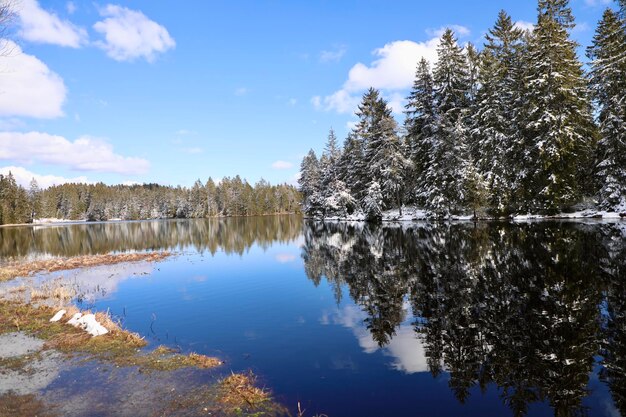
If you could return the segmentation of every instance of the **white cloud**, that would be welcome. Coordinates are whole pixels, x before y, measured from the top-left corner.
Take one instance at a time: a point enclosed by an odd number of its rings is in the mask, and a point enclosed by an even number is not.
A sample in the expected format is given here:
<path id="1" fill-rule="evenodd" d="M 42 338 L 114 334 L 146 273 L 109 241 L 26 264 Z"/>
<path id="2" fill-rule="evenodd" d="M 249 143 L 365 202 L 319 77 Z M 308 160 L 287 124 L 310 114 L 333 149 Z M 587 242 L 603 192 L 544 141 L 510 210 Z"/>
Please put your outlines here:
<path id="1" fill-rule="evenodd" d="M 34 56 L 23 53 L 20 47 L 12 41 L 7 41 L 7 46 L 10 53 L 6 56 L 0 56 L 0 107 L 0 116 L 22 116 L 40 118 L 55 118 L 63 115 L 62 106 L 65 100 L 67 91 L 62 78 L 49 69 L 44 63 Z"/>
<path id="2" fill-rule="evenodd" d="M 331 323 L 351 329 L 359 344 L 365 353 L 371 354 L 379 350 L 386 356 L 393 358 L 391 365 L 394 369 L 409 374 L 423 372 L 428 372 L 428 365 L 423 344 L 410 326 L 402 325 L 397 328 L 395 334 L 384 348 L 380 348 L 378 344 L 373 338 L 369 330 L 365 327 L 364 322 L 366 315 L 364 312 L 355 306 L 349 305 L 330 314 L 326 313 L 320 318 L 320 323 L 327 326 Z"/>
<path id="3" fill-rule="evenodd" d="M 0 160 L 12 160 L 27 164 L 38 163 L 62 165 L 75 170 L 106 172 L 129 175 L 147 173 L 150 164 L 147 160 L 134 157 L 127 157 L 114 153 L 111 145 L 99 139 L 84 136 L 72 142 L 63 137 L 39 132 L 20 133 L 16 132 L 0 132 Z"/>
<path id="4" fill-rule="evenodd" d="M 66 9 L 69 15 L 70 14 L 74 14 L 77 9 L 77 8 L 74 2 L 72 1 L 68 1 L 66 4 Z"/>
<path id="5" fill-rule="evenodd" d="M 296 260 L 296 256 L 292 254 L 288 253 L 280 253 L 275 256 L 275 260 L 280 263 L 287 263 L 292 262 Z"/>
<path id="6" fill-rule="evenodd" d="M 271 165 L 273 169 L 277 169 L 280 170 L 285 169 L 289 169 L 293 167 L 293 163 L 286 161 L 279 160 L 277 161 L 276 161 Z"/>
<path id="7" fill-rule="evenodd" d="M 522 30 L 529 31 L 533 31 L 534 28 L 534 24 L 530 22 L 520 20 L 515 22 L 514 26 Z"/>
<path id="8" fill-rule="evenodd" d="M 290 98 L 287 103 L 288 105 L 292 107 L 296 106 L 297 102 L 297 99 L 295 98 Z"/>
<path id="9" fill-rule="evenodd" d="M 49 175 L 42 175 L 29 171 L 23 167 L 14 166 L 0 167 L 0 174 L 7 175 L 10 171 L 18 184 L 25 188 L 29 188 L 31 180 L 34 178 L 37 182 L 40 188 L 47 188 L 51 186 L 67 183 L 90 183 L 86 177 L 82 176 L 71 178 L 66 178 L 61 176 Z"/>
<path id="10" fill-rule="evenodd" d="M 408 89 L 413 83 L 417 62 L 423 57 L 433 64 L 437 58 L 436 48 L 439 42 L 438 36 L 423 42 L 416 42 L 408 40 L 395 41 L 373 51 L 373 55 L 379 57 L 368 65 L 359 62 L 351 68 L 348 74 L 348 78 L 344 83 L 341 89 L 325 97 L 316 96 L 312 98 L 311 102 L 316 109 L 341 113 L 352 113 L 360 101 L 360 92 L 371 87 L 391 92 L 387 98 L 391 103 L 395 113 L 402 112 L 402 104 L 404 99 L 398 99 L 399 92 Z"/>
<path id="11" fill-rule="evenodd" d="M 470 35 L 471 33 L 470 29 L 464 26 L 460 25 L 449 25 L 434 29 L 432 28 L 425 31 L 431 37 L 440 38 L 447 29 L 452 29 L 457 37 L 465 37 Z"/>
<path id="12" fill-rule="evenodd" d="M 195 135 L 197 134 L 197 132 L 187 129 L 179 129 L 179 130 L 175 132 L 175 134 L 180 136 Z"/>
<path id="13" fill-rule="evenodd" d="M 204 152 L 204 149 L 199 147 L 185 147 L 187 148 L 183 148 L 182 151 L 189 154 L 199 154 Z"/>
<path id="14" fill-rule="evenodd" d="M 20 6 L 17 12 L 19 19 L 20 28 L 18 35 L 24 39 L 32 42 L 52 44 L 67 47 L 77 48 L 87 43 L 88 37 L 86 30 L 73 24 L 69 21 L 60 19 L 57 15 L 41 8 L 36 0 L 20 0 Z"/>
<path id="15" fill-rule="evenodd" d="M 588 31 L 591 30 L 591 29 L 590 25 L 586 22 L 580 22 L 576 23 L 572 30 L 573 33 L 583 33 Z"/>
<path id="16" fill-rule="evenodd" d="M 109 4 L 100 10 L 100 15 L 106 19 L 97 22 L 92 26 L 96 31 L 104 35 L 105 40 L 96 42 L 96 45 L 105 50 L 108 56 L 118 61 L 132 61 L 138 58 L 143 58 L 152 63 L 159 54 L 175 47 L 175 42 L 165 27 L 151 20 L 141 12 L 129 9 L 121 6 Z"/>
<path id="17" fill-rule="evenodd" d="M 345 54 L 348 48 L 344 45 L 337 45 L 331 50 L 325 50 L 321 51 L 319 59 L 321 63 L 334 62 L 338 62 Z"/>
<path id="18" fill-rule="evenodd" d="M 599 6 L 603 6 L 608 5 L 612 3 L 612 0 L 585 0 L 585 4 L 592 7 Z"/>
<path id="19" fill-rule="evenodd" d="M 333 110 L 339 113 L 348 113 L 353 112 L 356 107 L 359 103 L 360 97 L 351 94 L 348 90 L 343 89 L 323 98 L 316 96 L 312 98 L 312 105 L 318 110 L 322 110 L 329 111 Z"/>
<path id="20" fill-rule="evenodd" d="M 240 87 L 236 89 L 234 93 L 237 96 L 241 96 L 245 95 L 250 91 L 246 88 L 244 87 Z"/>
<path id="21" fill-rule="evenodd" d="M 371 87 L 379 89 L 403 89 L 411 86 L 414 78 L 417 63 L 422 56 L 430 62 L 435 62 L 437 57 L 436 50 L 439 40 L 438 38 L 433 38 L 425 42 L 416 42 L 407 40 L 395 41 L 373 51 L 378 58 L 369 65 L 358 63 L 351 68 L 348 75 L 348 79 L 344 84 L 344 89 L 351 92 L 363 90 Z"/>
<path id="22" fill-rule="evenodd" d="M 394 92 L 385 97 L 388 102 L 389 107 L 391 107 L 392 111 L 396 114 L 401 114 L 405 110 L 404 106 L 406 102 L 405 94 L 398 92 Z"/>

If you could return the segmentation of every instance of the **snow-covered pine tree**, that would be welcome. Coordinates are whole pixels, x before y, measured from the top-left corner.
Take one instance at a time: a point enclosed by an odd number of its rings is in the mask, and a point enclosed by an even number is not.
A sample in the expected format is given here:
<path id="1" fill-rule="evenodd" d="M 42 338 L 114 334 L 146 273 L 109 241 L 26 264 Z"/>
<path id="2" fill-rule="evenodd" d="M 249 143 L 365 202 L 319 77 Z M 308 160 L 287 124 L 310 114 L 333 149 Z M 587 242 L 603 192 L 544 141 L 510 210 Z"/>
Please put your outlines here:
<path id="1" fill-rule="evenodd" d="M 402 213 L 402 208 L 407 176 L 411 172 L 412 162 L 405 156 L 406 152 L 403 143 L 395 133 L 383 141 L 380 151 L 381 159 L 375 162 L 380 166 L 380 174 L 382 182 L 382 189 L 389 206 L 394 206 L 398 208 L 400 216 Z M 395 125 L 395 120 L 391 120 Z"/>
<path id="2" fill-rule="evenodd" d="M 338 176 L 340 181 L 344 182 L 350 194 L 354 197 L 356 201 L 361 201 L 365 193 L 366 187 L 366 179 L 365 174 L 366 168 L 363 156 L 363 141 L 354 132 L 350 132 L 344 143 L 339 162 Z"/>
<path id="3" fill-rule="evenodd" d="M 470 42 L 468 42 L 464 49 L 467 62 L 467 77 L 468 89 L 467 93 L 468 103 L 468 107 L 467 120 L 470 127 L 474 125 L 474 117 L 477 111 L 477 104 L 478 94 L 480 87 L 480 72 L 482 57 L 482 53 L 478 51 L 474 45 Z M 477 161 L 481 153 L 478 138 L 474 135 L 474 131 L 470 129 L 470 135 L 468 139 L 468 146 L 473 160 Z"/>
<path id="4" fill-rule="evenodd" d="M 505 11 L 501 11 L 493 28 L 487 33 L 478 76 L 480 86 L 472 119 L 472 137 L 477 143 L 478 152 L 473 152 L 479 173 L 484 177 L 488 191 L 488 207 L 493 214 L 506 214 L 511 208 L 514 184 L 518 161 L 514 157 L 521 139 L 516 122 L 516 107 L 520 101 L 521 93 L 519 86 L 522 84 L 520 66 L 523 43 L 523 31 L 515 27 L 511 18 Z"/>
<path id="5" fill-rule="evenodd" d="M 524 132 L 526 144 L 525 166 L 527 174 L 523 180 L 524 194 L 523 208 L 529 211 L 554 213 L 578 201 L 581 197 L 584 175 L 587 171 L 593 144 L 593 125 L 587 87 L 583 74 L 582 66 L 576 55 L 577 44 L 569 38 L 569 30 L 575 26 L 568 0 L 539 0 L 538 11 L 538 21 L 528 47 L 526 83 L 528 87 L 525 99 L 525 121 Z"/>
<path id="6" fill-rule="evenodd" d="M 383 202 L 388 206 L 401 203 L 404 186 L 404 180 L 405 172 L 408 167 L 408 162 L 404 155 L 404 149 L 398 137 L 397 124 L 391 113 L 391 109 L 377 90 L 370 88 L 365 94 L 356 114 L 359 119 L 354 131 L 355 137 L 363 141 L 363 157 L 362 162 L 366 173 L 364 184 L 369 187 L 370 183 L 375 182 L 382 186 Z"/>
<path id="7" fill-rule="evenodd" d="M 587 55 L 591 60 L 590 83 L 594 99 L 598 106 L 599 110 L 598 118 L 600 131 L 600 139 L 598 143 L 597 154 L 596 174 L 599 192 L 599 205 L 602 209 L 626 211 L 626 34 L 624 22 L 614 10 L 607 9 L 598 25 L 592 44 L 587 50 Z"/>
<path id="8" fill-rule="evenodd" d="M 383 197 L 382 193 L 381 188 L 378 182 L 374 181 L 370 183 L 363 201 L 363 209 L 365 213 L 367 220 L 373 222 L 377 222 L 381 221 L 382 217 L 383 203 Z"/>
<path id="9" fill-rule="evenodd" d="M 434 92 L 438 125 L 433 138 L 430 160 L 425 179 L 425 189 L 427 197 L 427 207 L 442 217 L 460 211 L 464 196 L 464 186 L 465 176 L 468 171 L 469 155 L 467 144 L 469 132 L 466 121 L 468 111 L 468 89 L 469 91 L 467 61 L 462 49 L 458 44 L 452 30 L 447 29 L 442 36 L 437 50 L 438 60 L 434 70 Z"/>
<path id="10" fill-rule="evenodd" d="M 413 166 L 409 176 L 407 187 L 411 188 L 410 192 L 413 196 L 414 201 L 421 206 L 426 206 L 426 187 L 425 182 L 426 172 L 431 163 L 430 159 L 433 143 L 433 136 L 436 129 L 436 120 L 434 98 L 434 89 L 432 76 L 428 62 L 422 57 L 417 66 L 415 78 L 411 92 L 407 98 L 405 126 L 407 134 L 406 139 L 409 157 Z"/>
<path id="11" fill-rule="evenodd" d="M 306 215 L 317 216 L 322 213 L 323 198 L 321 194 L 320 186 L 321 178 L 320 165 L 315 152 L 311 149 L 302 161 L 300 171 L 300 177 L 298 181 L 300 186 L 300 192 L 302 193 L 303 203 L 303 210 Z"/>

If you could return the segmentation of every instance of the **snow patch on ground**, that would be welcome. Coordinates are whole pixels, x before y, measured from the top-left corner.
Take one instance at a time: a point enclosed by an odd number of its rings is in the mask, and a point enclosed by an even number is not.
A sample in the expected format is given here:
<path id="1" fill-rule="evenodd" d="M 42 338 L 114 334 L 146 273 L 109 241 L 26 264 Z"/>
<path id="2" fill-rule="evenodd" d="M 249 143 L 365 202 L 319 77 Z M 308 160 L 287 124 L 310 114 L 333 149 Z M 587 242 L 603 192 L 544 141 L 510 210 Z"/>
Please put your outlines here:
<path id="1" fill-rule="evenodd" d="M 587 219 L 591 218 L 600 219 L 626 219 L 626 213 L 602 211 L 596 210 L 585 210 L 569 213 L 560 213 L 553 215 L 542 215 L 532 214 L 518 215 L 511 217 L 515 221 L 522 221 L 538 219 Z"/>
<path id="2" fill-rule="evenodd" d="M 72 220 L 56 218 L 41 218 L 39 219 L 35 219 L 33 220 L 33 224 L 40 224 L 61 223 L 70 223 L 83 222 L 87 221 L 85 219 L 77 220 Z"/>
<path id="3" fill-rule="evenodd" d="M 560 213 L 553 215 L 527 214 L 514 215 L 510 219 L 514 221 L 522 221 L 546 219 L 612 219 L 610 220 L 621 219 L 626 220 L 626 210 L 614 212 L 588 209 L 569 213 Z M 419 221 L 438 218 L 435 214 L 430 211 L 410 206 L 402 208 L 402 216 L 398 209 L 387 210 L 382 213 L 382 222 L 406 222 Z M 343 217 L 333 216 L 323 218 L 324 221 L 361 222 L 368 220 L 363 212 L 359 211 Z M 470 221 L 474 220 L 474 216 L 470 214 L 468 215 L 452 215 L 447 220 L 462 221 Z M 492 220 L 503 219 L 493 217 L 479 216 L 479 220 Z"/>

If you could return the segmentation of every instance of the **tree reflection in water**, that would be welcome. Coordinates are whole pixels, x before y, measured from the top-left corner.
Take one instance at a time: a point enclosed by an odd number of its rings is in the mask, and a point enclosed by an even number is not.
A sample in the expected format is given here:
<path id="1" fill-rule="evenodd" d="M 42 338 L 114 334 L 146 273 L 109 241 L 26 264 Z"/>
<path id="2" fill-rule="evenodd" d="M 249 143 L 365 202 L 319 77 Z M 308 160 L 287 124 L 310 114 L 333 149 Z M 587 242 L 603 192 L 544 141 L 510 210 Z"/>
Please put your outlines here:
<path id="1" fill-rule="evenodd" d="M 548 401 L 557 416 L 583 415 L 588 383 L 597 355 L 602 358 L 598 367 L 602 379 L 608 384 L 618 410 L 626 416 L 626 224 L 590 224 L 549 222 L 520 224 L 425 223 L 391 227 L 357 224 L 306 222 L 302 254 L 307 275 L 317 286 L 324 276 L 334 288 L 339 302 L 343 286 L 366 314 L 365 324 L 380 347 L 388 344 L 405 318 L 405 301 L 410 303 L 414 318 L 414 331 L 423 343 L 429 370 L 435 376 L 444 371 L 449 373 L 449 386 L 459 401 L 467 401 L 471 387 L 477 386 L 484 390 L 490 382 L 498 385 L 503 400 L 517 416 L 525 415 L 532 402 Z"/>
<path id="2" fill-rule="evenodd" d="M 229 253 L 242 254 L 254 244 L 265 248 L 276 242 L 290 242 L 301 236 L 302 220 L 300 216 L 286 215 L 284 216 L 270 216 L 148 221 L 91 223 L 0 228 L 0 260 L 9 258 L 36 257 L 41 255 L 70 256 L 139 250 L 182 250 L 192 248 L 200 252 L 209 251 L 212 255 L 219 250 Z"/>

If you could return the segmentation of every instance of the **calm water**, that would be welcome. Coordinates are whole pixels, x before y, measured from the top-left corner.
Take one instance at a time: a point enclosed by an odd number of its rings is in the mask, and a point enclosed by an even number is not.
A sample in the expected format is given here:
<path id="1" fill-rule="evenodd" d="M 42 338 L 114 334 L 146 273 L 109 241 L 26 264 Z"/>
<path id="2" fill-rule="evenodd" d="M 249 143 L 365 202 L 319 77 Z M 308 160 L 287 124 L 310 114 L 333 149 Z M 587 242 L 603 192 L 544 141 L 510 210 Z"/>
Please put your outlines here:
<path id="1" fill-rule="evenodd" d="M 153 343 L 168 344 L 226 358 L 229 370 L 253 369 L 292 410 L 300 400 L 310 417 L 319 412 L 332 417 L 357 416 L 549 416 L 553 415 L 626 416 L 626 223 L 561 223 L 419 224 L 386 227 L 308 222 L 294 216 L 239 219 L 136 222 L 12 228 L 0 228 L 0 258 L 59 256 L 134 250 L 174 250 L 181 254 L 151 268 L 139 265 L 120 269 L 64 274 L 82 285 L 85 293 L 79 302 L 117 314 L 127 327 L 146 336 Z"/>

